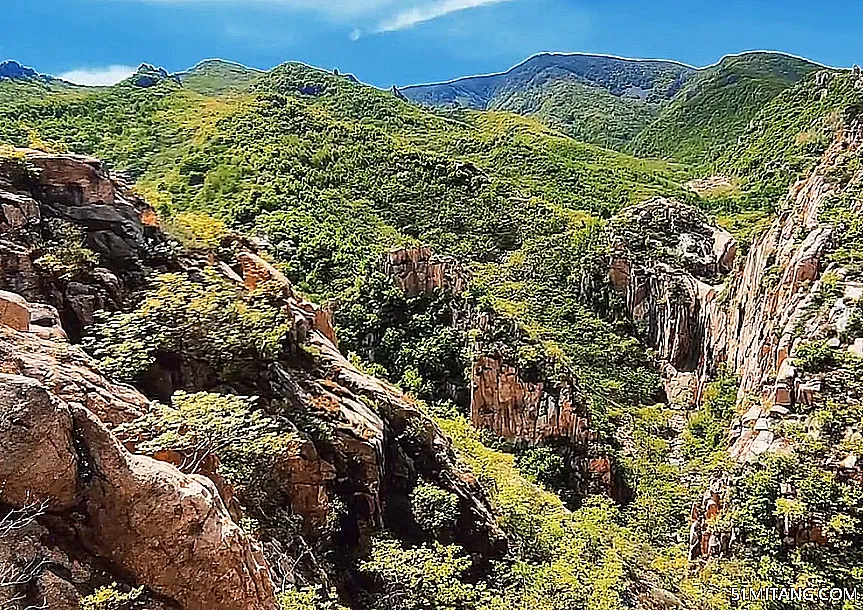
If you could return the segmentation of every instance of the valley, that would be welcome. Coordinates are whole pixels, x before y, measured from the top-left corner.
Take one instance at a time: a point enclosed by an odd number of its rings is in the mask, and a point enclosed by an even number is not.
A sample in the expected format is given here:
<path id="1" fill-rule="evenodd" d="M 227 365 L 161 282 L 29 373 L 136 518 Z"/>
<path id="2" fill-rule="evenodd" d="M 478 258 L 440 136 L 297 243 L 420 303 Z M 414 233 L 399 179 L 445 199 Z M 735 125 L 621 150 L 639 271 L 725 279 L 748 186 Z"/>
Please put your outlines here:
<path id="1" fill-rule="evenodd" d="M 739 587 L 863 588 L 863 377 L 863 237 L 860 225 L 863 146 L 863 74 L 780 54 L 753 51 L 698 69 L 675 62 L 561 54 L 538 54 L 505 73 L 422 86 L 376 89 L 351 76 L 288 62 L 266 72 L 215 59 L 176 74 L 146 64 L 122 83 L 100 88 L 72 84 L 8 62 L 0 66 L 0 546 L 0 608 L 114 609 L 251 610 L 442 610 L 676 608 L 793 608 L 732 599 Z"/>

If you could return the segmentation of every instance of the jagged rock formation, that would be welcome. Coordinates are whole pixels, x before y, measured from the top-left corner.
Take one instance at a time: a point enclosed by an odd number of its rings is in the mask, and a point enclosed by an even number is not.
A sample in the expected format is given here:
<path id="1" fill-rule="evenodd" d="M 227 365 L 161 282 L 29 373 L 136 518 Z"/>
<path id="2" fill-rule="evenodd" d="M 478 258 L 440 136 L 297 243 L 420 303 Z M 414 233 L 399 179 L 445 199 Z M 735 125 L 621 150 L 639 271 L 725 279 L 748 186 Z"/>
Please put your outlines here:
<path id="1" fill-rule="evenodd" d="M 487 499 L 474 478 L 460 466 L 447 437 L 398 390 L 359 371 L 338 352 L 329 310 L 295 295 L 289 281 L 248 242 L 231 236 L 240 256 L 227 262 L 202 255 L 176 256 L 172 242 L 161 233 L 151 208 L 91 158 L 26 150 L 0 162 L 0 315 L 0 404 L 7 408 L 0 416 L 0 510 L 23 510 L 45 499 L 46 506 L 11 543 L 36 561 L 20 585 L 25 599 L 50 598 L 57 608 L 76 608 L 81 597 L 100 584 L 118 581 L 132 586 L 145 585 L 154 597 L 152 608 L 214 609 L 275 609 L 274 589 L 264 551 L 235 524 L 245 510 L 219 472 L 217 458 L 191 462 L 180 453 L 162 450 L 149 457 L 133 453 L 145 437 L 114 437 L 119 425 L 132 423 L 151 409 L 150 400 L 132 388 L 106 380 L 89 357 L 65 339 L 59 320 L 75 341 L 92 321 L 95 310 L 127 308 L 147 284 L 147 275 L 171 269 L 197 278 L 205 266 L 237 285 L 237 291 L 253 291 L 263 282 L 280 284 L 282 304 L 292 321 L 289 346 L 273 361 L 261 362 L 242 387 L 260 395 L 263 406 L 274 400 L 326 423 L 332 433 L 314 439 L 300 433 L 275 466 L 286 511 L 302 518 L 302 535 L 314 544 L 332 518 L 339 518 L 349 552 L 361 553 L 372 534 L 386 527 L 399 534 L 418 535 L 410 510 L 410 492 L 421 478 L 456 495 L 460 520 L 445 536 L 484 557 L 502 556 L 508 545 Z M 43 258 L 60 235 L 55 221 L 64 221 L 98 258 L 74 269 L 73 280 L 45 265 Z M 160 389 L 198 391 L 195 376 L 166 376 Z M 446 278 L 439 287 L 453 287 L 454 276 L 448 271 L 423 278 L 426 287 Z M 267 545 L 270 558 L 284 565 L 284 544 L 271 540 Z M 0 552 L 0 571 L 27 568 Z M 279 573 L 289 579 L 294 560 L 289 560 Z M 337 499 L 347 512 L 334 514 Z M 182 367 L 183 353 L 170 355 Z"/>
<path id="2" fill-rule="evenodd" d="M 858 400 L 854 389 L 847 390 L 847 374 L 838 363 L 818 374 L 805 373 L 798 364 L 801 347 L 814 341 L 839 352 L 859 353 L 863 340 L 850 322 L 857 314 L 863 287 L 853 272 L 827 260 L 836 247 L 840 228 L 826 219 L 825 210 L 845 196 L 851 202 L 848 214 L 861 214 L 860 198 L 852 195 L 863 183 L 863 171 L 845 172 L 844 167 L 863 150 L 863 121 L 853 119 L 838 132 L 815 169 L 792 186 L 789 196 L 772 225 L 752 242 L 745 260 L 732 269 L 735 247 L 728 235 L 705 224 L 680 223 L 681 214 L 695 219 L 694 212 L 679 204 L 657 200 L 629 209 L 612 225 L 637 228 L 614 243 L 608 282 L 624 296 L 626 313 L 636 322 L 646 341 L 663 360 L 668 398 L 695 405 L 706 383 L 724 366 L 739 376 L 738 415 L 730 430 L 729 453 L 739 463 L 751 462 L 767 452 L 788 452 L 796 442 L 782 432 L 782 422 L 801 424 L 812 438 L 818 438 L 818 426 L 809 420 L 814 406 L 824 400 L 820 393 L 828 386 L 853 393 L 846 400 Z M 729 481 L 717 480 L 705 493 L 703 504 L 693 507 L 690 535 L 690 559 L 714 556 L 726 551 L 733 542 L 734 532 L 719 532 L 710 524 L 726 504 Z M 781 527 L 786 544 L 826 543 L 821 524 L 810 515 L 796 520 L 786 517 Z M 855 455 L 834 450 L 825 463 L 848 479 L 862 480 Z M 796 491 L 785 482 L 782 497 L 793 500 Z M 847 429 L 846 438 L 863 438 L 860 430 Z"/>
<path id="3" fill-rule="evenodd" d="M 0 159 L 0 213 L 0 289 L 18 294 L 32 303 L 46 303 L 58 309 L 63 327 L 75 341 L 80 338 L 82 329 L 93 322 L 93 313 L 100 309 L 114 310 L 120 308 L 133 292 L 143 287 L 145 264 L 158 268 L 166 264 L 166 242 L 158 233 L 152 208 L 123 183 L 110 177 L 98 159 L 74 155 L 57 155 L 34 150 L 20 150 L 16 158 Z M 56 268 L 50 264 L 53 258 L 70 257 L 74 248 L 81 244 L 99 256 L 97 261 L 83 260 L 71 268 Z"/>
<path id="4" fill-rule="evenodd" d="M 445 290 L 457 294 L 461 293 L 467 285 L 467 275 L 455 258 L 435 255 L 428 246 L 406 247 L 393 249 L 384 255 L 383 272 L 393 277 L 408 297 L 431 294 L 436 290 Z"/>
<path id="5" fill-rule="evenodd" d="M 728 363 L 740 376 L 740 400 L 751 394 L 759 399 L 742 417 L 731 452 L 737 459 L 745 460 L 770 450 L 780 450 L 784 442 L 771 430 L 798 404 L 811 404 L 820 389 L 821 379 L 801 379 L 793 363 L 797 347 L 808 340 L 828 337 L 845 327 L 856 302 L 858 283 L 844 280 L 847 273 L 838 266 L 824 264 L 835 227 L 822 221 L 821 214 L 826 201 L 839 194 L 838 189 L 851 189 L 863 179 L 859 172 L 844 184 L 830 178 L 830 172 L 863 147 L 863 123 L 856 121 L 841 131 L 814 171 L 793 186 L 787 203 L 769 229 L 753 243 L 743 267 L 727 285 L 724 294 L 715 289 L 704 296 L 707 334 L 702 358 L 706 375 L 713 371 L 716 363 Z M 834 297 L 833 307 L 812 318 L 811 308 L 822 289 L 821 280 L 828 271 L 838 280 L 839 297 Z M 851 336 L 849 349 L 857 339 Z"/>
<path id="6" fill-rule="evenodd" d="M 351 506 L 361 540 L 386 524 L 397 529 L 403 526 L 409 512 L 408 494 L 420 476 L 455 494 L 459 499 L 461 520 L 457 528 L 463 544 L 484 554 L 495 555 L 506 549 L 506 538 L 494 522 L 494 517 L 479 486 L 470 474 L 460 469 L 450 443 L 434 423 L 412 405 L 401 391 L 361 372 L 345 359 L 329 336 L 334 334 L 329 318 L 321 308 L 294 294 L 287 279 L 259 256 L 241 253 L 246 287 L 263 279 L 275 280 L 284 287 L 287 305 L 295 322 L 297 340 L 310 346 L 316 352 L 316 361 L 312 370 L 287 363 L 273 363 L 270 388 L 278 395 L 303 408 L 317 411 L 334 425 L 332 441 L 317 441 L 317 447 L 305 449 L 325 456 L 319 461 L 307 460 L 308 467 L 295 468 L 287 484 L 306 490 L 292 499 L 292 509 L 318 523 L 326 519 L 328 504 L 319 501 L 336 493 Z M 370 409 L 369 404 L 377 405 L 377 410 Z"/>
<path id="7" fill-rule="evenodd" d="M 707 313 L 705 298 L 731 269 L 736 255 L 737 247 L 732 236 L 728 232 L 709 224 L 701 212 L 688 205 L 663 199 L 655 199 L 625 209 L 612 223 L 609 231 L 610 255 L 608 278 L 613 289 L 623 297 L 625 315 L 633 321 L 642 339 L 656 351 L 663 364 L 663 375 L 667 397 L 674 403 L 693 404 L 698 394 L 698 382 L 703 361 L 702 348 L 706 341 L 704 318 Z"/>

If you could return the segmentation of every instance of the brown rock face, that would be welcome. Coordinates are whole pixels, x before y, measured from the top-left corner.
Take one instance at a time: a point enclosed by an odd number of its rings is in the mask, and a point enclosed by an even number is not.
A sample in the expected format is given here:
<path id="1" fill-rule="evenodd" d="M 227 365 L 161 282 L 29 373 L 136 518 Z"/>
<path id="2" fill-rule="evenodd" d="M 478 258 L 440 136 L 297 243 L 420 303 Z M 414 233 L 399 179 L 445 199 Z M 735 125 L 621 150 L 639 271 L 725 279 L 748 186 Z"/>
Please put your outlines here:
<path id="1" fill-rule="evenodd" d="M 74 415 L 81 439 L 91 458 L 88 484 L 84 491 L 87 513 L 90 517 L 79 533 L 88 547 L 133 575 L 136 582 L 145 583 L 154 591 L 169 597 L 187 610 L 209 610 L 221 608 L 275 609 L 274 590 L 263 553 L 232 520 L 214 484 L 206 477 L 183 474 L 172 466 L 146 457 L 129 454 L 92 414 L 83 409 L 77 409 Z"/>
<path id="2" fill-rule="evenodd" d="M 98 373 L 95 362 L 79 349 L 64 342 L 47 340 L 37 334 L 16 332 L 13 328 L 0 326 L 0 372 L 22 375 L 37 380 L 54 395 L 69 405 L 79 405 L 95 413 L 102 421 L 112 425 L 130 422 L 148 411 L 150 402 L 138 392 L 128 386 L 111 382 Z"/>
<path id="3" fill-rule="evenodd" d="M 444 290 L 457 294 L 462 292 L 467 284 L 467 277 L 457 260 L 451 257 L 441 257 L 433 254 L 430 248 L 426 246 L 393 249 L 385 255 L 383 264 L 384 272 L 393 277 L 409 298 L 432 293 L 436 290 Z"/>
<path id="4" fill-rule="evenodd" d="M 720 284 L 717 280 L 731 268 L 735 247 L 727 234 L 698 223 L 696 217 L 675 203 L 657 199 L 626 211 L 614 227 L 619 243 L 609 265 L 609 284 L 625 296 L 627 314 L 643 327 L 646 341 L 665 361 L 666 392 L 672 398 L 694 394 L 693 405 L 699 398 L 703 384 L 725 365 L 740 377 L 739 404 L 747 397 L 753 398 L 733 426 L 730 453 L 738 461 L 751 461 L 764 453 L 786 451 L 792 443 L 777 431 L 779 423 L 789 418 L 805 419 L 798 409 L 818 402 L 823 379 L 803 377 L 792 361 L 801 342 L 829 338 L 831 348 L 857 351 L 857 337 L 841 338 L 848 333 L 848 322 L 863 292 L 839 265 L 827 266 L 824 259 L 832 246 L 835 228 L 820 219 L 826 202 L 859 186 L 863 179 L 860 171 L 846 180 L 836 180 L 836 169 L 863 151 L 863 123 L 858 118 L 839 132 L 815 169 L 795 184 L 773 224 L 753 241 L 745 260 Z M 826 308 L 813 307 L 822 292 L 824 275 L 830 271 L 838 295 Z M 649 252 L 670 251 L 675 239 L 678 243 L 676 261 L 656 260 Z"/>
<path id="5" fill-rule="evenodd" d="M 38 519 L 49 529 L 58 527 L 59 540 L 74 536 L 71 549 L 117 566 L 124 575 L 175 601 L 180 608 L 195 610 L 276 609 L 273 588 L 262 553 L 231 519 L 214 486 L 207 478 L 184 475 L 170 465 L 128 453 L 92 412 L 79 405 L 67 405 L 36 380 L 19 375 L 0 374 L 0 449 L 4 458 L 0 464 L 0 504 L 16 508 L 45 500 L 47 513 Z M 6 346 L 28 336 L 7 329 L 0 340 Z M 63 552 L 50 546 L 34 548 L 34 561 L 41 555 Z M 48 587 L 52 596 L 72 595 L 67 586 Z M 32 577 L 45 585 L 42 564 Z"/>
<path id="6" fill-rule="evenodd" d="M 78 460 L 73 443 L 72 416 L 68 406 L 50 395 L 47 390 L 35 381 L 25 377 L 0 374 L 0 438 L 0 493 L 5 504 L 22 507 L 31 502 L 39 503 L 47 500 L 52 509 L 68 509 L 75 505 L 78 494 L 77 484 Z"/>
<path id="7" fill-rule="evenodd" d="M 25 299 L 12 293 L 0 291 L 0 324 L 21 331 L 28 331 L 30 327 L 30 312 Z"/>
<path id="8" fill-rule="evenodd" d="M 0 269 L 0 289 L 15 293 L 34 303 L 48 303 L 57 310 L 67 332 L 78 340 L 83 328 L 93 322 L 93 314 L 97 309 L 120 309 L 130 293 L 143 286 L 143 259 L 159 259 L 165 239 L 153 223 L 153 210 L 117 178 L 112 178 L 97 159 L 73 155 L 58 155 L 23 149 L 24 160 L 5 160 L 0 163 Z M 81 231 L 84 246 L 98 256 L 96 267 L 77 270 L 76 277 L 58 277 L 46 272 L 37 264 L 57 227 L 57 223 L 69 223 Z"/>
<path id="9" fill-rule="evenodd" d="M 450 441 L 435 423 L 414 406 L 400 390 L 358 370 L 341 354 L 318 328 L 308 333 L 308 342 L 317 352 L 317 367 L 325 375 L 312 383 L 301 383 L 309 394 L 305 396 L 306 406 L 327 414 L 336 425 L 332 446 L 320 448 L 321 454 L 332 460 L 339 477 L 350 470 L 350 503 L 358 513 L 360 530 L 370 532 L 385 524 L 398 529 L 410 513 L 408 501 L 409 492 L 420 477 L 453 493 L 459 498 L 460 521 L 457 527 L 457 539 L 464 547 L 488 556 L 499 556 L 506 551 L 507 541 L 481 488 L 471 474 L 460 466 Z M 295 373 L 294 377 L 302 381 L 303 375 Z M 376 404 L 376 410 L 369 409 L 368 404 Z"/>
<path id="10" fill-rule="evenodd" d="M 576 445 L 585 447 L 592 438 L 587 418 L 573 400 L 573 389 L 567 386 L 549 387 L 543 381 L 533 382 L 524 381 L 515 368 L 491 357 L 481 355 L 474 364 L 472 380 L 473 390 L 471 406 L 472 424 L 479 429 L 487 429 L 510 441 L 536 444 L 549 439 L 565 439 Z"/>
<path id="11" fill-rule="evenodd" d="M 718 290 L 714 285 L 732 268 L 737 249 L 733 237 L 727 232 L 709 224 L 701 212 L 687 205 L 660 198 L 627 208 L 613 221 L 609 234 L 613 252 L 609 265 L 608 278 L 612 288 L 623 296 L 625 312 L 640 330 L 643 340 L 656 351 L 659 358 L 664 362 L 663 371 L 666 393 L 671 401 L 683 405 L 693 405 L 699 392 L 695 380 L 700 377 L 710 309 L 707 303 Z"/>

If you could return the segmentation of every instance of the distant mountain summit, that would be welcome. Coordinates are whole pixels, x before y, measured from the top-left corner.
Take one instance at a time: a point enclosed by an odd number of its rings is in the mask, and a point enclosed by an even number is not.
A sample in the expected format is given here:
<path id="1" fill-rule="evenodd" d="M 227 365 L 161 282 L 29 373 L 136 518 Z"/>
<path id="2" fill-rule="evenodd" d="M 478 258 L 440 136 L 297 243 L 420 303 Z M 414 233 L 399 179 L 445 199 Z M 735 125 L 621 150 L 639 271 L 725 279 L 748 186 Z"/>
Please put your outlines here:
<path id="1" fill-rule="evenodd" d="M 660 60 L 633 60 L 607 56 L 583 54 L 543 53 L 532 57 L 505 72 L 490 75 L 466 77 L 443 83 L 405 87 L 400 89 L 407 98 L 419 103 L 435 106 L 457 106 L 478 109 L 495 109 L 523 91 L 542 89 L 551 84 L 565 81 L 603 89 L 616 96 L 634 98 L 650 102 L 657 102 L 671 98 L 697 69 L 677 62 Z"/>
<path id="2" fill-rule="evenodd" d="M 534 56 L 505 72 L 482 76 L 472 76 L 441 83 L 403 87 L 398 90 L 406 98 L 418 104 L 440 108 L 509 111 L 537 118 L 577 139 L 621 150 L 637 147 L 639 152 L 659 156 L 686 156 L 688 161 L 695 161 L 707 146 L 701 141 L 714 138 L 727 120 L 736 127 L 749 120 L 761 105 L 817 68 L 818 64 L 781 53 L 751 52 L 726 57 L 713 66 L 697 68 L 673 61 L 628 59 L 601 55 L 544 53 Z M 694 131 L 698 131 L 699 143 L 687 141 Z M 669 131 L 682 140 L 672 144 L 669 140 Z M 720 108 L 706 108 L 720 98 Z"/>
<path id="3" fill-rule="evenodd" d="M 39 73 L 32 69 L 24 66 L 16 61 L 9 60 L 0 62 L 0 80 L 13 80 L 34 79 L 43 77 Z"/>
<path id="4" fill-rule="evenodd" d="M 125 81 L 134 86 L 145 88 L 154 86 L 166 81 L 171 80 L 181 85 L 180 77 L 171 74 L 163 68 L 144 63 L 140 65 L 134 74 Z"/>

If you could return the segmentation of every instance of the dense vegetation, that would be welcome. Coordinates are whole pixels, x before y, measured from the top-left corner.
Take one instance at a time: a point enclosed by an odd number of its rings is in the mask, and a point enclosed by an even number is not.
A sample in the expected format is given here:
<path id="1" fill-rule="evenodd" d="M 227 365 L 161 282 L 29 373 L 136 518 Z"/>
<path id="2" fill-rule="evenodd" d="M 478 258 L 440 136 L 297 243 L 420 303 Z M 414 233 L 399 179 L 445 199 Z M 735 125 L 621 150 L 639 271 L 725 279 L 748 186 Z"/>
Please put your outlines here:
<path id="1" fill-rule="evenodd" d="M 702 166 L 714 160 L 727 145 L 734 144 L 749 122 L 768 101 L 819 68 L 811 62 L 782 54 L 756 52 L 726 57 L 714 66 L 696 69 L 671 62 L 635 62 L 599 56 L 541 54 L 502 74 L 462 79 L 447 83 L 409 87 L 401 90 L 407 97 L 421 104 L 438 107 L 505 110 L 536 118 L 579 140 L 650 157 L 666 158 Z"/>
<path id="2" fill-rule="evenodd" d="M 692 77 L 670 103 L 662 109 L 656 121 L 638 135 L 629 149 L 639 155 L 674 159 L 692 164 L 701 165 L 710 163 L 729 145 L 737 144 L 738 137 L 748 127 L 749 123 L 769 101 L 817 69 L 816 65 L 804 60 L 784 55 L 764 53 L 752 53 L 724 58 L 719 64 L 702 70 Z"/>
<path id="3" fill-rule="evenodd" d="M 89 89 L 27 81 L 0 81 L 0 142 L 96 154 L 135 181 L 185 248 L 207 252 L 231 247 L 223 238 L 232 230 L 267 239 L 273 259 L 300 290 L 318 300 L 334 299 L 341 347 L 361 368 L 401 385 L 437 420 L 490 495 L 512 548 L 489 566 L 457 547 L 434 539 L 455 521 L 455 499 L 433 484 L 421 483 L 409 497 L 413 517 L 430 536 L 418 545 L 380 534 L 357 569 L 369 586 L 352 597 L 375 610 L 610 609 L 647 603 L 728 609 L 729 588 L 738 582 L 790 584 L 809 577 L 825 583 L 859 583 L 859 565 L 840 565 L 836 549 L 809 554 L 784 550 L 775 519 L 807 508 L 825 513 L 837 537 L 857 531 L 861 499 L 859 491 L 819 467 L 824 447 L 808 444 L 795 453 L 734 472 L 726 457 L 726 431 L 734 414 L 737 385 L 732 373 L 724 373 L 708 388 L 698 409 L 681 425 L 678 411 L 663 402 L 655 359 L 628 323 L 610 313 L 620 310 L 612 295 L 584 299 L 592 265 L 607 255 L 605 221 L 625 206 L 659 194 L 698 204 L 733 224 L 765 217 L 795 176 L 813 164 L 840 115 L 858 94 L 843 76 L 822 96 L 807 63 L 782 56 L 743 56 L 696 74 L 675 64 L 608 70 L 597 64 L 562 82 L 526 91 L 503 91 L 499 107 L 535 115 L 553 126 L 505 112 L 431 112 L 345 77 L 290 63 L 264 74 L 210 61 L 175 79 L 151 70 L 113 88 Z M 174 273 L 159 277 L 134 310 L 100 318 L 86 344 L 108 373 L 141 386 L 152 382 L 149 373 L 165 353 L 184 353 L 210 391 L 248 377 L 284 350 L 291 323 L 266 287 L 249 295 L 204 272 L 196 283 Z M 517 449 L 473 429 L 467 420 L 470 366 L 476 348 L 500 355 L 531 377 L 572 383 L 584 402 L 603 451 L 614 457 L 634 495 L 624 506 L 598 496 L 570 501 L 562 457 L 550 448 Z M 268 477 L 271 460 L 294 441 L 292 424 L 278 416 L 262 416 L 250 399 L 200 392 L 173 396 L 125 433 L 146 437 L 146 451 L 215 445 L 229 480 L 262 507 L 279 505 Z M 746 554 L 696 570 L 686 560 L 689 509 L 715 475 L 732 470 L 739 509 L 727 517 L 750 536 Z M 407 297 L 381 270 L 381 257 L 391 246 L 420 243 L 458 258 L 472 277 L 465 293 Z M 642 153 L 710 163 L 736 177 L 729 191 L 700 198 L 681 184 L 695 172 L 692 167 L 629 156 L 577 141 L 553 129 L 620 147 L 658 114 L 658 118 L 632 145 Z M 846 265 L 863 265 L 856 219 L 847 200 L 831 209 L 850 235 L 834 255 Z M 285 608 L 337 610 L 337 592 L 288 588 L 281 599 Z M 43 262 L 63 274 L 93 263 L 79 244 L 71 259 L 59 249 Z M 832 404 L 820 416 L 833 436 L 860 412 Z M 779 486 L 790 479 L 802 491 L 798 505 L 780 502 Z M 107 587 L 88 601 L 95 608 L 128 601 Z M 813 344 L 800 366 L 822 366 L 826 351 Z M 481 333 L 464 322 L 481 312 L 491 321 Z M 573 97 L 589 103 L 566 108 Z"/>

